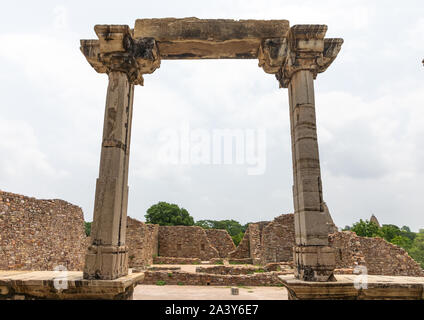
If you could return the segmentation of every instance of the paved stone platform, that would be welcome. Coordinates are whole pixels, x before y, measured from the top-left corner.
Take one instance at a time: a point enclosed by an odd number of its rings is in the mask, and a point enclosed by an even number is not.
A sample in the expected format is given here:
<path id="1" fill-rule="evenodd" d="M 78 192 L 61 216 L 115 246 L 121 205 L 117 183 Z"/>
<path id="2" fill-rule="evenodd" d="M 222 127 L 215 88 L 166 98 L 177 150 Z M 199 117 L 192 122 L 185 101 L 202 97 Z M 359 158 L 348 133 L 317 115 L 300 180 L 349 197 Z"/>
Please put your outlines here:
<path id="1" fill-rule="evenodd" d="M 239 295 L 231 295 L 231 287 L 199 286 L 190 286 L 168 285 L 164 286 L 150 285 L 138 285 L 134 291 L 134 300 L 288 300 L 287 291 L 284 287 L 238 287 L 239 291 Z"/>
<path id="2" fill-rule="evenodd" d="M 57 299 L 64 300 L 87 299 L 116 299 L 121 300 L 132 299 L 135 285 L 144 278 L 144 273 L 132 273 L 126 276 L 113 280 L 87 280 L 83 279 L 83 272 L 75 271 L 60 272 L 50 271 L 0 271 L 0 300 L 9 299 L 20 300 L 43 299 Z"/>
<path id="3" fill-rule="evenodd" d="M 357 275 L 335 275 L 337 282 L 309 282 L 298 280 L 292 275 L 278 276 L 287 289 L 289 300 L 424 300 L 424 277 L 387 276 L 371 275 L 366 275 L 366 282 L 360 283 Z M 359 290 L 355 288 L 355 280 L 358 281 L 358 285 L 363 285 Z"/>

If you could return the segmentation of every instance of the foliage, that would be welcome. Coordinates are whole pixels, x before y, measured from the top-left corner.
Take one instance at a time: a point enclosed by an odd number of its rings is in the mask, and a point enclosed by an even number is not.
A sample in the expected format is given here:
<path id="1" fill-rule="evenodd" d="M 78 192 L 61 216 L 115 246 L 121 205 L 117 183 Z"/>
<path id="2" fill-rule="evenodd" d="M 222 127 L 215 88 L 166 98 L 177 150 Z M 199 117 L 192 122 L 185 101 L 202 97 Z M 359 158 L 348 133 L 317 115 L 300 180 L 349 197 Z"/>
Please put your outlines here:
<path id="1" fill-rule="evenodd" d="M 411 248 L 408 252 L 411 256 L 413 258 L 418 262 L 419 262 L 422 268 L 424 268 L 424 229 L 421 229 L 417 235 L 416 233 L 416 236 L 412 244 Z"/>
<path id="2" fill-rule="evenodd" d="M 360 221 L 352 225 L 351 231 L 355 232 L 358 236 L 369 237 L 375 237 L 380 236 L 378 237 L 383 237 L 383 234 L 380 227 L 375 223 L 367 220 L 363 221 L 361 218 Z"/>
<path id="3" fill-rule="evenodd" d="M 241 231 L 239 234 L 232 236 L 232 239 L 235 245 L 238 246 L 242 239 L 243 239 L 244 235 L 243 231 L 242 233 Z"/>
<path id="4" fill-rule="evenodd" d="M 407 251 L 411 249 L 412 245 L 412 240 L 404 236 L 398 235 L 394 237 L 390 242 L 401 247 Z"/>
<path id="5" fill-rule="evenodd" d="M 175 204 L 171 204 L 164 202 L 160 202 L 152 206 L 148 209 L 145 216 L 146 220 L 146 223 L 158 224 L 162 226 L 175 226 L 179 225 L 190 226 L 194 225 L 194 219 L 189 214 L 187 210 L 183 208 L 179 208 L 179 206 Z"/>
<path id="6" fill-rule="evenodd" d="M 162 280 L 158 280 L 156 283 L 156 285 L 161 286 L 166 285 L 166 282 Z"/>
<path id="7" fill-rule="evenodd" d="M 90 236 L 91 232 L 91 228 L 92 222 L 84 222 L 86 236 L 88 236 L 86 237 Z"/>

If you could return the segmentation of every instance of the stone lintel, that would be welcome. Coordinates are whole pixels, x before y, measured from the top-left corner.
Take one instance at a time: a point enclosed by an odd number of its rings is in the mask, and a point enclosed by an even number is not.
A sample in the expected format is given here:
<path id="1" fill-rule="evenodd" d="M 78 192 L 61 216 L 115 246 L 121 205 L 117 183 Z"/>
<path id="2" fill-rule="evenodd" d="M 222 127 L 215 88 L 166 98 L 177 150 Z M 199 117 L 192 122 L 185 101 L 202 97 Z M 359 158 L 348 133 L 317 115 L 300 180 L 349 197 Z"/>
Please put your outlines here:
<path id="1" fill-rule="evenodd" d="M 142 84 L 142 74 L 151 73 L 159 67 L 161 59 L 177 60 L 194 59 L 259 59 L 259 66 L 263 68 L 265 72 L 275 74 L 280 83 L 281 87 L 287 87 L 292 75 L 299 70 L 312 70 L 315 79 L 317 73 L 324 72 L 331 64 L 337 56 L 343 43 L 343 39 L 325 39 L 327 25 L 296 25 L 290 28 L 288 20 L 231 20 L 227 19 L 169 18 L 161 19 L 137 19 L 133 31 L 128 25 L 95 25 L 95 31 L 100 40 L 81 40 L 81 50 L 95 70 L 101 73 L 108 72 L 109 66 L 105 55 L 123 53 L 134 57 L 139 75 L 133 83 Z"/>
<path id="2" fill-rule="evenodd" d="M 134 33 L 134 38 L 147 37 L 151 37 L 156 39 L 159 43 L 163 41 L 200 41 L 219 42 L 233 40 L 259 40 L 269 38 L 285 37 L 289 30 L 289 21 L 285 20 L 242 20 L 220 19 L 200 19 L 194 17 L 190 18 L 136 19 Z"/>
<path id="3" fill-rule="evenodd" d="M 274 38 L 282 38 L 286 37 L 289 31 L 289 22 L 286 20 L 247 20 L 213 19 L 183 18 L 181 19 L 173 18 L 165 18 L 161 19 L 137 19 L 135 23 L 134 34 L 134 38 L 147 37 L 153 37 L 157 42 L 161 58 L 174 60 L 175 59 L 256 59 L 258 55 L 258 49 L 263 39 Z"/>

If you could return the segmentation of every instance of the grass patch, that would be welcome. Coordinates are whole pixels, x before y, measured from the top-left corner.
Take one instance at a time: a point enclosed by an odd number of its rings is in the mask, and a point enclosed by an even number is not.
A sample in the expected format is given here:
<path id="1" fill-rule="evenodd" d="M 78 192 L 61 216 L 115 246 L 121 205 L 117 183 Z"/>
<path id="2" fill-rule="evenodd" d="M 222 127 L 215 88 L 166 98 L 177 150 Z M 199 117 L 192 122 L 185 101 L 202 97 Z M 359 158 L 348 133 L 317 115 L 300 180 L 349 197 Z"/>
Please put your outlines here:
<path id="1" fill-rule="evenodd" d="M 184 285 L 182 282 L 178 282 L 177 285 L 181 286 Z"/>
<path id="2" fill-rule="evenodd" d="M 168 273 L 168 277 L 171 278 L 173 277 L 173 274 L 172 273 Z"/>
<path id="3" fill-rule="evenodd" d="M 166 285 L 166 282 L 162 280 L 158 280 L 156 283 L 156 285 L 161 286 Z"/>

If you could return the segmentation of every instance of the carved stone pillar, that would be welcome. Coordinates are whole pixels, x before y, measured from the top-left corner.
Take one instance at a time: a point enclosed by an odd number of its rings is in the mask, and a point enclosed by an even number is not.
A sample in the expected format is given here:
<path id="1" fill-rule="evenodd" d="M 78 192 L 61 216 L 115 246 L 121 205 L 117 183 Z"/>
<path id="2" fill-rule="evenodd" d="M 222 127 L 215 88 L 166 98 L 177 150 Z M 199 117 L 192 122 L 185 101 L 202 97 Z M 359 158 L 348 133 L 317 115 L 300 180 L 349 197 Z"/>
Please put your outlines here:
<path id="1" fill-rule="evenodd" d="M 142 74 L 151 72 L 160 65 L 154 54 L 155 44 L 153 39 L 142 39 L 137 42 L 131 38 L 128 26 L 96 26 L 95 31 L 99 37 L 99 41 L 82 41 L 82 50 L 90 64 L 99 72 L 107 72 L 109 79 L 107 93 L 99 174 L 97 181 L 94 211 L 91 238 L 92 243 L 86 255 L 84 274 L 84 279 L 94 279 L 111 280 L 128 274 L 128 249 L 125 244 L 128 195 L 128 175 L 134 88 L 134 84 L 143 84 Z"/>
<path id="2" fill-rule="evenodd" d="M 281 87 L 289 88 L 290 119 L 291 130 L 293 173 L 293 195 L 295 214 L 295 225 L 296 245 L 294 249 L 295 275 L 299 279 L 307 281 L 330 281 L 334 279 L 333 271 L 335 267 L 335 259 L 334 250 L 328 246 L 328 235 L 334 228 L 331 217 L 323 198 L 316 125 L 314 90 L 313 82 L 318 72 L 323 72 L 335 58 L 343 43 L 343 39 L 324 39 L 327 28 L 325 25 L 296 25 L 291 28 L 287 39 L 268 39 L 262 43 L 259 53 L 259 64 L 267 73 L 275 73 Z"/>

